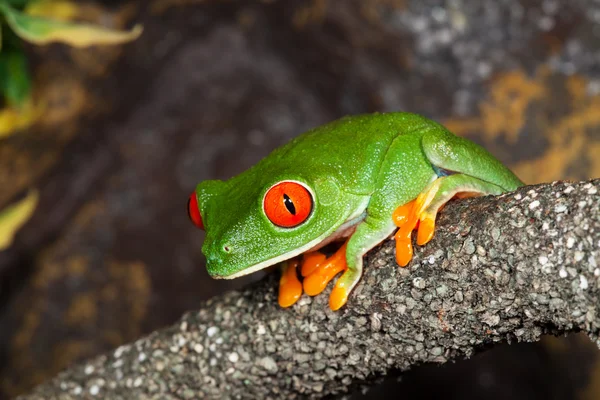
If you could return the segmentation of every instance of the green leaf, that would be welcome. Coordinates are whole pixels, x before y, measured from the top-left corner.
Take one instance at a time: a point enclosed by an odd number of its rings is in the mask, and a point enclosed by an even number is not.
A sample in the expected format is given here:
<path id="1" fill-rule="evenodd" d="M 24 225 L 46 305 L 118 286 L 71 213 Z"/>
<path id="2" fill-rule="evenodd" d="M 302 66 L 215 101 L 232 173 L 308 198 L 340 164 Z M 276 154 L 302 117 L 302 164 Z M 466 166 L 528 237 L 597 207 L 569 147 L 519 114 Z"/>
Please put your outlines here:
<path id="1" fill-rule="evenodd" d="M 41 17 L 28 15 L 18 11 L 11 7 L 6 3 L 0 2 L 0 11 L 4 14 L 6 21 L 18 36 L 25 40 L 35 44 L 41 45 L 53 42 L 62 42 L 74 47 L 86 47 L 94 45 L 103 45 L 118 44 L 137 39 L 141 34 L 143 30 L 141 25 L 134 26 L 131 31 L 118 31 L 95 26 L 90 24 L 76 23 L 65 22 Z"/>
<path id="2" fill-rule="evenodd" d="M 1 1 L 7 3 L 11 6 L 18 9 L 21 9 L 29 3 L 33 2 L 31 1 L 33 0 L 3 0 Z"/>
<path id="3" fill-rule="evenodd" d="M 23 53 L 10 49 L 6 49 L 0 53 L 0 92 L 5 98 L 8 104 L 18 107 L 23 104 L 29 96 L 31 88 L 31 81 L 26 58 Z"/>
<path id="4" fill-rule="evenodd" d="M 15 203 L 0 211 L 0 251 L 10 247 L 14 239 L 16 232 L 29 220 L 37 205 L 39 194 L 37 190 L 31 190 L 25 198 Z"/>

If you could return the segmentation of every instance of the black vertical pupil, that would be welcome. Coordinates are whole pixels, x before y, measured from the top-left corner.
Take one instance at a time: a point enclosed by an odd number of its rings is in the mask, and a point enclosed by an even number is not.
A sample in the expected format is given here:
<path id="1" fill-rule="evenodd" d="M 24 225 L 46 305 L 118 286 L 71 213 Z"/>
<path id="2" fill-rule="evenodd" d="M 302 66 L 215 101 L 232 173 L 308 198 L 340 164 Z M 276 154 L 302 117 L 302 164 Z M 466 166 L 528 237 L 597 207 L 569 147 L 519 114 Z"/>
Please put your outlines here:
<path id="1" fill-rule="evenodd" d="M 296 210 L 293 202 L 287 194 L 284 194 L 284 204 L 287 209 L 292 215 L 296 215 Z"/>

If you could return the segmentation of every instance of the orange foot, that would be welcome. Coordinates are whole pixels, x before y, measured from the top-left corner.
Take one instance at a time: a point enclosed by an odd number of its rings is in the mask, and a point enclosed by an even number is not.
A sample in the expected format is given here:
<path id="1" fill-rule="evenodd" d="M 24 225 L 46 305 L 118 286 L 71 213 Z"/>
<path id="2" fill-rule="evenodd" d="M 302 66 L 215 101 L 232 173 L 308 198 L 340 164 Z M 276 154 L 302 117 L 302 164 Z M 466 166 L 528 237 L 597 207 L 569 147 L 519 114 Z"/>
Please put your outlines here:
<path id="1" fill-rule="evenodd" d="M 280 279 L 278 302 L 281 307 L 285 308 L 295 304 L 302 294 L 302 285 L 297 276 L 297 267 L 300 261 L 296 258 L 286 262 L 288 263 L 284 270 Z"/>
<path id="2" fill-rule="evenodd" d="M 304 292 L 310 296 L 314 296 L 320 294 L 324 290 L 327 285 L 338 273 L 347 269 L 346 260 L 346 252 L 347 242 L 329 258 L 320 253 L 315 252 L 305 255 L 301 273 L 304 278 L 303 283 Z"/>
<path id="3" fill-rule="evenodd" d="M 425 211 L 432 198 L 435 193 L 430 190 L 418 195 L 416 199 L 405 204 L 397 208 L 394 212 L 392 217 L 394 222 L 399 228 L 395 235 L 396 245 L 396 259 L 398 264 L 403 267 L 408 265 L 413 255 L 413 249 L 411 241 L 411 236 L 414 229 L 418 228 L 417 239 L 417 244 L 422 245 L 426 244 L 432 239 L 435 228 L 435 215 Z"/>

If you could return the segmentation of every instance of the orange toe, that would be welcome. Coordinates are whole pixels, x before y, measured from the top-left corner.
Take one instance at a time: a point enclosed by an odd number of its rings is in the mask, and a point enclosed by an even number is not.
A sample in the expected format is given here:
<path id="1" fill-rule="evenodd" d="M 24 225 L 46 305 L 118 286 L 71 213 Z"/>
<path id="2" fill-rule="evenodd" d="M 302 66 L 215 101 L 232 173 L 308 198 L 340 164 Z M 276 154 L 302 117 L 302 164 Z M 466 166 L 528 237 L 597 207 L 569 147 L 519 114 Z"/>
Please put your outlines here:
<path id="1" fill-rule="evenodd" d="M 338 273 L 347 269 L 346 260 L 346 244 L 344 244 L 336 253 L 321 263 L 308 275 L 304 277 L 303 284 L 304 292 L 311 296 L 315 296 L 323 291 L 327 285 Z"/>
<path id="2" fill-rule="evenodd" d="M 423 245 L 429 242 L 432 238 L 434 234 L 435 226 L 435 219 L 428 216 L 422 219 L 418 228 L 417 239 L 417 245 Z"/>
<path id="3" fill-rule="evenodd" d="M 331 280 L 340 272 L 347 268 L 345 262 L 341 263 L 333 263 L 327 262 L 310 275 L 304 278 L 303 285 L 304 290 L 308 295 L 313 296 L 320 294 Z"/>
<path id="4" fill-rule="evenodd" d="M 396 243 L 396 262 L 402 267 L 408 265 L 413 255 L 413 249 L 411 240 L 412 232 L 415 228 L 418 222 L 418 220 L 412 212 L 411 212 L 394 236 Z"/>
<path id="5" fill-rule="evenodd" d="M 426 243 L 432 238 L 434 229 L 434 220 L 427 218 L 420 220 L 420 217 L 424 209 L 431 200 L 431 198 L 435 192 L 426 191 L 418 195 L 416 199 L 398 207 L 394 212 L 392 216 L 394 222 L 399 228 L 395 235 L 396 245 L 396 260 L 399 265 L 403 267 L 409 263 L 413 256 L 413 249 L 411 240 L 412 236 L 412 231 L 418 228 L 417 241 L 419 245 Z"/>
<path id="6" fill-rule="evenodd" d="M 297 259 L 288 261 L 290 264 L 283 274 L 280 280 L 278 302 L 280 306 L 285 308 L 295 304 L 302 294 L 302 285 L 297 276 L 296 269 L 299 263 Z"/>
<path id="7" fill-rule="evenodd" d="M 329 304 L 331 310 L 335 311 L 339 309 L 346 304 L 348 298 L 348 294 L 349 294 L 347 290 L 341 282 L 341 278 L 336 284 L 330 295 Z"/>
<path id="8" fill-rule="evenodd" d="M 310 253 L 304 254 L 302 262 L 301 275 L 305 277 L 311 274 L 321 265 L 325 262 L 326 258 L 325 254 L 316 251 Z"/>
<path id="9" fill-rule="evenodd" d="M 414 206 L 415 200 L 413 200 L 399 207 L 393 212 L 392 217 L 395 225 L 399 227 L 407 222 L 412 210 Z"/>
<path id="10" fill-rule="evenodd" d="M 397 239 L 396 242 L 396 260 L 399 266 L 404 267 L 408 265 L 412 258 L 413 254 L 413 250 L 412 245 L 410 241 L 401 240 Z"/>

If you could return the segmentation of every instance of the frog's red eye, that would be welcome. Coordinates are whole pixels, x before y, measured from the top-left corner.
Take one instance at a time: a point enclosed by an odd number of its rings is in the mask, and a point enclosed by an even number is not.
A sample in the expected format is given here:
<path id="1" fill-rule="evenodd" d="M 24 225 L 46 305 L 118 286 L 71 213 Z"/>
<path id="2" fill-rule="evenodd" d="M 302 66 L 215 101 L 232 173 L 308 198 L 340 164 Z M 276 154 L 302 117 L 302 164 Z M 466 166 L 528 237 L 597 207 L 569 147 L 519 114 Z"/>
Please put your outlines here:
<path id="1" fill-rule="evenodd" d="M 188 199 L 187 210 L 188 208 L 188 215 L 191 221 L 199 228 L 204 230 L 204 227 L 197 200 L 196 192 L 192 192 Z"/>
<path id="2" fill-rule="evenodd" d="M 304 222 L 309 216 L 313 208 L 313 199 L 311 194 L 301 183 L 290 181 L 283 181 L 271 187 L 267 192 L 264 198 L 263 203 L 264 211 L 269 220 L 274 224 L 281 227 L 289 228 L 297 226 Z"/>

